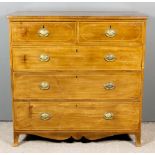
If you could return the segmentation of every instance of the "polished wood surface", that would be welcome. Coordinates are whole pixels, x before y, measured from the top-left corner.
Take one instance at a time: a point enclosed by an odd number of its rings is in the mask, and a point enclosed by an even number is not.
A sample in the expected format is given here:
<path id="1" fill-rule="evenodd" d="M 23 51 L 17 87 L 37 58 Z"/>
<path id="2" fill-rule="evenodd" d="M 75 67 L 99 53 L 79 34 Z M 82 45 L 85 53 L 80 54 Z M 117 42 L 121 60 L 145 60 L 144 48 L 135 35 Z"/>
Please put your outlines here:
<path id="1" fill-rule="evenodd" d="M 28 103 L 22 102 L 17 102 L 15 105 L 15 114 L 16 130 L 72 130 L 70 131 L 79 130 L 86 130 L 91 131 L 104 130 L 108 130 L 112 131 L 117 130 L 135 130 L 138 128 L 137 124 L 139 121 L 139 104 L 137 103 L 123 103 L 121 104 L 116 102 L 116 103 L 106 103 L 100 102 L 102 103 L 85 102 L 81 103 L 77 102 L 65 102 L 61 103 L 57 102 L 32 102 Z M 112 120 L 106 120 L 103 115 L 107 112 L 112 112 L 114 116 Z M 47 120 L 42 120 L 40 117 L 42 113 L 48 113 L 50 118 Z M 26 113 L 22 113 L 23 109 L 25 109 Z"/>
<path id="2" fill-rule="evenodd" d="M 123 42 L 121 41 L 128 42 L 142 42 L 142 35 L 141 30 L 142 32 L 143 24 L 140 22 L 114 22 L 110 21 L 112 22 L 83 22 L 79 23 L 79 42 L 116 42 Z M 109 29 L 114 29 L 116 32 L 116 36 L 112 37 L 107 37 L 105 34 L 105 32 Z"/>
<path id="3" fill-rule="evenodd" d="M 54 75 L 46 74 L 48 75 L 34 74 L 14 74 L 13 78 L 14 80 L 14 99 L 111 99 L 115 100 L 119 99 L 138 100 L 140 99 L 141 83 L 140 78 L 141 80 L 141 74 L 140 74 L 136 72 L 135 73 L 125 74 L 126 73 L 120 74 L 121 73 L 110 74 L 106 73 L 99 75 L 91 75 L 91 76 L 83 74 L 67 75 L 63 74 L 63 75 Z M 48 82 L 49 86 L 49 90 L 44 90 L 40 89 L 40 84 L 44 81 Z M 108 83 L 113 82 L 115 88 L 111 90 L 106 90 L 104 85 Z"/>
<path id="4" fill-rule="evenodd" d="M 78 139 L 85 137 L 89 139 L 96 139 L 117 134 L 134 134 L 136 139 L 136 146 L 140 146 L 141 142 L 141 125 L 142 105 L 143 89 L 145 46 L 146 16 L 132 13 L 112 12 L 113 13 L 105 12 L 19 12 L 9 16 L 10 26 L 10 61 L 12 80 L 13 117 L 14 139 L 14 145 L 18 145 L 18 139 L 20 134 L 32 134 L 54 139 L 61 140 L 71 137 Z"/>
<path id="5" fill-rule="evenodd" d="M 37 22 L 16 22 L 11 24 L 12 29 L 12 36 L 13 36 L 12 40 L 13 44 L 15 42 L 20 42 L 25 44 L 28 42 L 52 42 L 57 42 L 61 43 L 70 42 L 75 42 L 76 36 L 76 23 L 74 22 Z M 48 36 L 45 37 L 38 34 L 41 28 L 43 28 L 47 29 L 49 33 Z"/>
<path id="6" fill-rule="evenodd" d="M 74 69 L 83 70 L 127 70 L 139 70 L 141 69 L 142 61 L 141 63 L 142 56 L 141 54 L 143 49 L 140 47 L 122 47 L 100 46 L 96 46 L 92 47 L 88 46 L 81 46 L 77 47 L 75 46 L 71 47 L 67 46 L 61 47 L 57 46 L 41 47 L 35 47 L 31 46 L 33 47 L 27 47 L 13 48 L 13 69 L 17 71 L 42 71 L 63 70 L 76 70 Z M 41 54 L 49 56 L 49 60 L 47 61 L 41 61 L 40 58 Z M 106 60 L 106 56 L 110 56 L 108 55 L 114 55 L 115 59 L 112 61 L 108 61 Z"/>
<path id="7" fill-rule="evenodd" d="M 147 19 L 147 16 L 143 14 L 135 12 L 128 12 L 118 11 L 120 12 L 112 11 L 114 12 L 110 11 L 27 11 L 23 12 L 23 11 L 21 12 L 16 12 L 9 15 L 8 18 L 12 21 L 19 21 L 32 20 L 33 18 L 33 21 L 38 20 L 59 20 L 63 21 L 61 20 L 65 19 L 67 20 L 72 19 L 70 20 L 78 19 L 83 20 L 81 19 L 87 20 L 91 19 L 92 20 L 107 20 L 105 19 L 117 20 L 119 19 L 124 20 L 128 19 L 131 20 L 135 19 L 136 20 L 143 20 Z"/>

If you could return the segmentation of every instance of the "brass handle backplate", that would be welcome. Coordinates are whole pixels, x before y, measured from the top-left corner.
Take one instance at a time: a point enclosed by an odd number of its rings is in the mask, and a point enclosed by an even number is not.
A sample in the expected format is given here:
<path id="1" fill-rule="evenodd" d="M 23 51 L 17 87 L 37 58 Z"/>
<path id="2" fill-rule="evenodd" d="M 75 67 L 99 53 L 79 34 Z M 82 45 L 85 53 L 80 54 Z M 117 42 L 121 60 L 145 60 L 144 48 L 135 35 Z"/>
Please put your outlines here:
<path id="1" fill-rule="evenodd" d="M 116 35 L 116 31 L 115 30 L 111 28 L 111 25 L 110 28 L 105 31 L 105 35 L 110 38 L 114 37 Z"/>
<path id="2" fill-rule="evenodd" d="M 110 62 L 114 62 L 116 59 L 115 55 L 111 54 L 109 54 L 105 56 L 104 59 L 105 61 Z"/>
<path id="3" fill-rule="evenodd" d="M 49 113 L 41 113 L 40 115 L 40 119 L 43 120 L 49 120 L 51 117 Z"/>
<path id="4" fill-rule="evenodd" d="M 39 58 L 40 60 L 40 61 L 44 62 L 48 62 L 50 58 L 47 54 L 41 54 Z"/>
<path id="5" fill-rule="evenodd" d="M 109 82 L 105 84 L 104 83 L 104 88 L 107 90 L 113 90 L 115 87 L 114 83 L 110 82 Z"/>
<path id="6" fill-rule="evenodd" d="M 43 27 L 39 29 L 38 33 L 40 37 L 47 37 L 49 35 L 49 31 L 43 26 Z"/>
<path id="7" fill-rule="evenodd" d="M 107 112 L 105 113 L 104 114 L 104 118 L 107 120 L 112 120 L 114 115 L 112 112 Z"/>
<path id="8" fill-rule="evenodd" d="M 44 81 L 39 84 L 41 85 L 39 85 L 41 90 L 48 90 L 50 87 L 49 83 L 45 81 Z"/>

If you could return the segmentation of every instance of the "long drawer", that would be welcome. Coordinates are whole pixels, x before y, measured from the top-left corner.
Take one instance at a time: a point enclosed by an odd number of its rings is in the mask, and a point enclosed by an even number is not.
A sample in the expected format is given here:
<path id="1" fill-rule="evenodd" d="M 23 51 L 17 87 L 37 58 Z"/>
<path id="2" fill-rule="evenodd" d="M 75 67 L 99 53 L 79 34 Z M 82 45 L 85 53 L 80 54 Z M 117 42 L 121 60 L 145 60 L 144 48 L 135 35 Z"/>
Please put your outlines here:
<path id="1" fill-rule="evenodd" d="M 89 46 L 81 46 L 77 48 L 75 47 L 65 47 L 52 46 L 48 47 L 29 47 L 17 48 L 13 48 L 12 52 L 13 54 L 13 69 L 16 71 L 34 71 L 61 70 L 76 70 L 74 69 L 83 70 L 140 70 L 141 68 L 142 54 L 142 48 L 140 47 L 108 47 L 100 46 L 102 47 L 96 46 L 91 47 Z"/>
<path id="2" fill-rule="evenodd" d="M 116 102 L 117 103 L 112 103 L 100 102 L 102 103 L 84 102 L 82 103 L 76 102 L 29 102 L 31 103 L 26 102 L 14 102 L 15 116 L 15 130 L 27 130 L 31 129 L 32 130 L 66 130 L 70 131 L 77 130 L 109 130 L 134 130 L 138 129 L 139 121 L 139 103 L 125 103 L 121 104 Z"/>
<path id="3" fill-rule="evenodd" d="M 79 25 L 79 42 L 83 42 L 87 43 L 92 42 L 96 43 L 98 42 L 102 43 L 107 42 L 120 42 L 121 44 L 124 42 L 137 42 L 141 43 L 143 42 L 142 38 L 143 38 L 141 31 L 142 33 L 143 23 L 141 22 L 125 22 L 118 21 L 114 22 L 81 22 Z"/>
<path id="4" fill-rule="evenodd" d="M 111 72 L 111 73 L 106 72 L 101 74 L 96 74 L 94 73 L 90 75 L 86 73 L 80 74 L 81 73 L 67 74 L 59 74 L 59 75 L 44 73 L 46 72 L 29 74 L 23 73 L 14 73 L 13 80 L 14 78 L 14 93 L 13 95 L 15 99 L 116 99 L 114 100 L 121 99 L 137 100 L 140 98 L 141 82 L 141 74 L 138 72 L 121 72 L 115 73 Z"/>
<path id="5" fill-rule="evenodd" d="M 24 43 L 24 45 L 31 43 L 33 44 L 35 41 L 39 45 L 43 43 L 50 42 L 55 43 L 53 42 L 60 43 L 64 43 L 68 42 L 75 43 L 76 39 L 76 23 L 74 22 L 15 22 L 11 23 L 12 38 L 12 42 L 15 43 Z"/>

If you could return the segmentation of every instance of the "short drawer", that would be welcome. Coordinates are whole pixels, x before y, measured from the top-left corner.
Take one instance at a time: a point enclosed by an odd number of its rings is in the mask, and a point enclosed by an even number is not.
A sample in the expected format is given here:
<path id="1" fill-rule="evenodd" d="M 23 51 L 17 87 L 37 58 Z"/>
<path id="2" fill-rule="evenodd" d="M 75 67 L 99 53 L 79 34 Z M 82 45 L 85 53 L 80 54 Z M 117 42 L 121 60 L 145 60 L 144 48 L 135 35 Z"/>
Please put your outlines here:
<path id="1" fill-rule="evenodd" d="M 139 121 L 139 103 L 120 103 L 96 102 L 97 103 L 89 102 L 80 102 L 82 103 L 76 102 L 32 102 L 28 103 L 24 102 L 15 102 L 14 106 L 15 112 L 15 129 L 18 130 L 61 130 L 89 130 L 113 130 L 117 131 L 122 130 L 120 131 L 127 130 L 134 130 L 138 129 Z"/>
<path id="2" fill-rule="evenodd" d="M 90 75 L 87 73 L 79 74 L 81 73 L 73 74 L 61 74 L 57 75 L 53 74 L 52 75 L 44 72 L 40 73 L 32 74 L 14 73 L 13 79 L 14 81 L 14 98 L 17 99 L 53 99 L 57 100 L 66 99 L 85 99 L 89 100 L 96 99 L 102 100 L 100 99 L 115 99 L 113 100 L 122 99 L 137 100 L 140 98 L 141 76 L 140 72 L 122 73 L 123 72 L 117 73 L 109 73 L 105 72 L 104 74 L 98 74 L 92 73 L 94 74 Z"/>
<path id="3" fill-rule="evenodd" d="M 77 48 L 73 47 L 61 47 L 54 46 L 50 47 L 34 47 L 14 48 L 12 49 L 13 55 L 13 69 L 16 71 L 34 71 L 61 70 L 76 70 L 74 69 L 81 70 L 140 70 L 141 68 L 142 56 L 142 48 L 140 47 L 120 47 L 100 46 L 102 47 L 96 46 L 91 46 L 93 47 L 87 46 L 81 46 Z"/>
<path id="4" fill-rule="evenodd" d="M 82 42 L 101 42 L 99 43 L 106 42 L 110 42 L 108 41 L 115 42 L 137 42 L 142 43 L 142 33 L 143 23 L 141 22 L 123 22 L 117 21 L 115 22 L 81 22 L 79 25 L 79 41 Z"/>
<path id="5" fill-rule="evenodd" d="M 71 42 L 71 43 L 75 42 L 76 38 L 76 23 L 74 22 L 12 22 L 11 25 L 11 37 L 13 43 L 18 43 L 18 42 L 26 44 L 32 44 L 35 42 L 40 43 L 37 45 L 39 45 L 46 42 L 67 43 Z"/>

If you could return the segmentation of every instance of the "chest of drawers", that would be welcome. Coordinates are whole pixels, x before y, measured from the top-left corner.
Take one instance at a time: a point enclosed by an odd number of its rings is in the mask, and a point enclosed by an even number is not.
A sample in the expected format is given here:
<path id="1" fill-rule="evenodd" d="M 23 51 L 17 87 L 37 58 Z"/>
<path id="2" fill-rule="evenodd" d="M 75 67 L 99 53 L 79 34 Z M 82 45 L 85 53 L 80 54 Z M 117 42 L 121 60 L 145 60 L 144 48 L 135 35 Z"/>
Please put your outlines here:
<path id="1" fill-rule="evenodd" d="M 88 12 L 20 12 L 9 16 L 10 30 L 10 58 L 12 81 L 14 140 L 14 144 L 18 145 L 18 139 L 20 134 L 33 134 L 53 139 L 62 140 L 71 137 L 75 139 L 81 139 L 83 136 L 91 140 L 97 139 L 118 134 L 134 134 L 136 138 L 136 144 L 140 146 L 143 84 L 144 61 L 145 43 L 145 37 L 146 17 L 140 15 L 98 12 L 94 13 Z"/>

